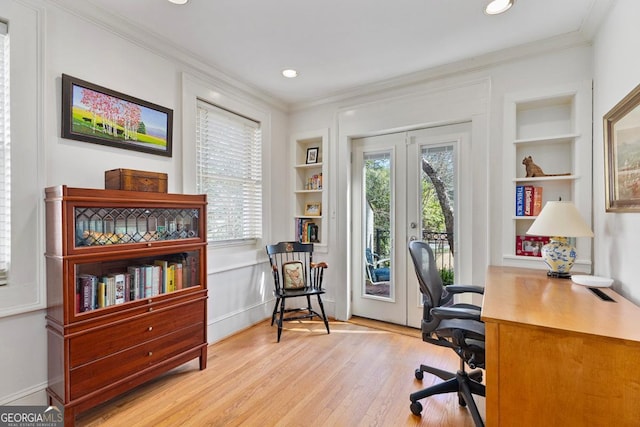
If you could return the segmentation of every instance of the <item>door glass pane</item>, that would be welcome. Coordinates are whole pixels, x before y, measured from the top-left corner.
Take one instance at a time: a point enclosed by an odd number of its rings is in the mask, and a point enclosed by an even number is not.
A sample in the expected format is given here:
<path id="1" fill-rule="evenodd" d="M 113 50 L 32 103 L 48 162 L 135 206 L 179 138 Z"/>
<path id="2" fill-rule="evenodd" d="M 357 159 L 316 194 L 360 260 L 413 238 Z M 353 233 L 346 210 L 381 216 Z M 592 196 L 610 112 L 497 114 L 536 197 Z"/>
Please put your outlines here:
<path id="1" fill-rule="evenodd" d="M 393 297 L 392 278 L 391 241 L 391 207 L 392 195 L 391 190 L 392 186 L 391 175 L 391 155 L 389 151 L 380 153 L 365 153 L 363 175 L 365 183 L 364 206 L 364 234 L 365 262 L 364 281 L 365 285 L 364 294 L 377 297 L 388 298 Z"/>
<path id="2" fill-rule="evenodd" d="M 452 284 L 454 279 L 454 228 L 455 196 L 454 192 L 455 186 L 455 162 L 453 145 L 446 145 L 442 146 L 426 146 L 422 148 L 421 177 L 421 189 L 422 239 L 429 243 L 434 252 L 438 269 L 445 285 Z"/>

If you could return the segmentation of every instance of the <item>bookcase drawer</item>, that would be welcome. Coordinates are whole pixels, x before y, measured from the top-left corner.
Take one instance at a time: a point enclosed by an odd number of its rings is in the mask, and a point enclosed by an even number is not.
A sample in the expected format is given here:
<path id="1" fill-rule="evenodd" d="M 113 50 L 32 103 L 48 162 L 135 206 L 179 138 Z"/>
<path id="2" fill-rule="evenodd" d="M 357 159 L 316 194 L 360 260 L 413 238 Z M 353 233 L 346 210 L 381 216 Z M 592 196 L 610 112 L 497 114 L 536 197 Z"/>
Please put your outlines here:
<path id="1" fill-rule="evenodd" d="M 121 351 L 133 346 L 152 340 L 183 328 L 203 322 L 206 299 L 172 308 L 148 312 L 132 318 L 128 318 L 116 323 L 89 330 L 78 336 L 70 339 L 70 368 L 74 368 Z"/>
<path id="2" fill-rule="evenodd" d="M 82 397 L 101 388 L 111 385 L 136 374 L 145 369 L 184 352 L 206 344 L 203 334 L 203 322 L 196 324 L 151 341 L 140 344 L 123 351 L 70 370 L 70 396 L 72 400 Z"/>

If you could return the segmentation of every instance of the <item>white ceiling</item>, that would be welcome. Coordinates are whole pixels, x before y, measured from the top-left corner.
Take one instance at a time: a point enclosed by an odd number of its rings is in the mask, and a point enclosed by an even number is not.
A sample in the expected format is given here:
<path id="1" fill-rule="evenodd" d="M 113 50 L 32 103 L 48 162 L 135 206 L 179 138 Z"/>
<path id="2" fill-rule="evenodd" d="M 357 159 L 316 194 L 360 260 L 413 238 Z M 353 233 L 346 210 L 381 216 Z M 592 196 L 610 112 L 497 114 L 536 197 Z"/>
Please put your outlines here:
<path id="1" fill-rule="evenodd" d="M 172 50 L 185 52 L 207 65 L 287 104 L 299 104 L 336 96 L 369 84 L 385 81 L 462 60 L 537 41 L 568 35 L 590 38 L 616 0 L 516 0 L 515 7 L 501 16 L 487 16 L 482 12 L 487 0 L 191 0 L 184 6 L 175 5 L 165 0 L 83 0 L 85 4 L 92 6 L 96 16 L 112 22 L 116 20 L 130 28 L 140 28 L 163 40 L 162 45 Z M 284 79 L 281 70 L 292 67 L 300 71 L 297 79 Z"/>

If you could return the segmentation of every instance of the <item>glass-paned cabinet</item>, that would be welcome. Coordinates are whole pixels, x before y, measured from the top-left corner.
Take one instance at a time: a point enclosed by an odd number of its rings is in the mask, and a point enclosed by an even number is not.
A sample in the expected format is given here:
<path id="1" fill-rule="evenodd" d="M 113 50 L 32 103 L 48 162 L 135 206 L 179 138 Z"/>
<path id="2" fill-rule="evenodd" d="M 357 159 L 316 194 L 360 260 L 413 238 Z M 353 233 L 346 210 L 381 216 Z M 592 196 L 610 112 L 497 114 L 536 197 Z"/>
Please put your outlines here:
<path id="1" fill-rule="evenodd" d="M 206 368 L 206 196 L 73 188 L 58 186 L 45 189 L 46 218 L 47 320 L 49 363 L 49 383 L 47 389 L 50 403 L 63 405 L 65 410 L 65 426 L 74 424 L 76 414 L 115 396 L 193 358 L 200 358 L 200 369 Z"/>

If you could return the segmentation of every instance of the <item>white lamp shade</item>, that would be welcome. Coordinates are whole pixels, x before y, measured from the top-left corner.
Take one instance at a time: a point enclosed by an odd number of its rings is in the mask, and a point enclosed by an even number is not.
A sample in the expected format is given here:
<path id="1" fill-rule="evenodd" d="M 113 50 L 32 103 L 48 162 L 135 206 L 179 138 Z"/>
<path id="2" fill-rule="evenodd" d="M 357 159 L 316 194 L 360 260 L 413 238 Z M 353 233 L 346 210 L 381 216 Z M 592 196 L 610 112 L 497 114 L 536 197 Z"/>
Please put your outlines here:
<path id="1" fill-rule="evenodd" d="M 572 202 L 562 201 L 550 201 L 545 204 L 542 210 L 526 233 L 527 235 L 546 236 L 577 237 L 594 237 L 593 232 L 584 220 L 575 206 Z"/>

